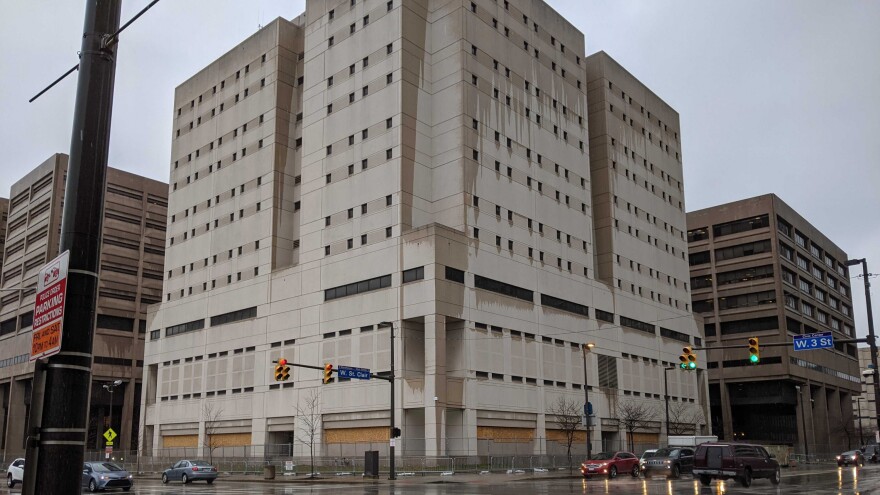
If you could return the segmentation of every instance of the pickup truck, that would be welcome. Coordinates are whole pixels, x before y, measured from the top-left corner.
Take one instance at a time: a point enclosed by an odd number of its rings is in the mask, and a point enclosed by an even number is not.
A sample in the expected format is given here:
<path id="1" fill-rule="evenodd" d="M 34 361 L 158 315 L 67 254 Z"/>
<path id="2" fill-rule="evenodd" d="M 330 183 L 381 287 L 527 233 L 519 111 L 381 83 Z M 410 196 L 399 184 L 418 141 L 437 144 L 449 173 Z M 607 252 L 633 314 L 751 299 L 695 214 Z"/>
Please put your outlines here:
<path id="1" fill-rule="evenodd" d="M 709 486 L 713 479 L 735 479 L 744 487 L 749 487 L 753 479 L 760 478 L 768 478 L 774 486 L 779 484 L 781 480 L 781 474 L 778 462 L 761 446 L 757 445 L 734 443 L 705 443 L 698 446 L 695 452 L 693 474 L 704 485 Z"/>

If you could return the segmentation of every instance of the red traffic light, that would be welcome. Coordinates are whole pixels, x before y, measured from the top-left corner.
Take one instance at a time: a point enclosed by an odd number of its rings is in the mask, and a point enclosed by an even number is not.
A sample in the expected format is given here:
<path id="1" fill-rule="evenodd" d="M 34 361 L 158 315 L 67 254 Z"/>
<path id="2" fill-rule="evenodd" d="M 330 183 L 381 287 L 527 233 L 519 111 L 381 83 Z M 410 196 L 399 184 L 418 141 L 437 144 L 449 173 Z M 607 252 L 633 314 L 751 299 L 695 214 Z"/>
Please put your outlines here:
<path id="1" fill-rule="evenodd" d="M 287 360 L 284 358 L 280 358 L 277 362 L 277 363 L 279 366 L 283 366 L 287 365 Z"/>

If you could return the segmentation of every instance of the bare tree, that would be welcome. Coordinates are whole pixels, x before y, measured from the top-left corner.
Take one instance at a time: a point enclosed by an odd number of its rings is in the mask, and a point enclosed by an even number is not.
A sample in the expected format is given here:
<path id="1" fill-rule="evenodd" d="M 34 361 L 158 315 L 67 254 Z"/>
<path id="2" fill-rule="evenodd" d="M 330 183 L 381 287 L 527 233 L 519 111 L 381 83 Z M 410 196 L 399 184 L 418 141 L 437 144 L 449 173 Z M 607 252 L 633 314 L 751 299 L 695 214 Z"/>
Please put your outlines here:
<path id="1" fill-rule="evenodd" d="M 841 416 L 835 415 L 832 420 L 831 429 L 832 434 L 845 437 L 847 445 L 847 450 L 850 450 L 853 438 L 857 437 L 855 425 L 851 416 L 848 421 Z"/>
<path id="2" fill-rule="evenodd" d="M 222 415 L 223 409 L 215 402 L 205 400 L 202 404 L 201 413 L 204 424 L 204 434 L 202 443 L 203 447 L 207 450 L 209 458 L 209 463 L 213 464 L 213 453 L 220 445 L 217 435 L 218 423 L 218 418 Z"/>
<path id="3" fill-rule="evenodd" d="M 696 434 L 699 426 L 704 420 L 702 412 L 697 409 L 690 407 L 684 402 L 676 401 L 669 404 L 669 414 L 668 435 L 681 435 Z"/>
<path id="4" fill-rule="evenodd" d="M 617 418 L 620 425 L 627 434 L 631 452 L 634 448 L 634 431 L 646 428 L 655 418 L 657 413 L 654 407 L 642 402 L 630 401 L 620 402 L 617 407 Z"/>
<path id="5" fill-rule="evenodd" d="M 571 468 L 572 464 L 571 447 L 573 443 L 575 434 L 581 423 L 581 406 L 579 402 L 560 396 L 556 401 L 547 408 L 547 412 L 552 416 L 565 438 L 569 467 Z"/>
<path id="6" fill-rule="evenodd" d="M 309 477 L 315 477 L 314 448 L 317 440 L 316 438 L 320 432 L 322 427 L 321 415 L 319 411 L 320 405 L 320 395 L 317 387 L 313 387 L 306 395 L 300 397 L 300 403 L 295 408 L 299 426 L 297 433 L 297 440 L 308 446 L 310 453 L 310 472 Z"/>

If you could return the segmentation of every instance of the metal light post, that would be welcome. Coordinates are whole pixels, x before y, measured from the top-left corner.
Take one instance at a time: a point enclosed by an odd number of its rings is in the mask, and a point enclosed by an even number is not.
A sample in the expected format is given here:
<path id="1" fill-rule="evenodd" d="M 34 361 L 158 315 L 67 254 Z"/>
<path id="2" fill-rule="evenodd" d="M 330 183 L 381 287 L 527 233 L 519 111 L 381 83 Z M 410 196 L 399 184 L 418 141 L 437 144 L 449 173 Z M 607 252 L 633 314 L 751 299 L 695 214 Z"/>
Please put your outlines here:
<path id="1" fill-rule="evenodd" d="M 664 367 L 664 389 L 665 411 L 665 422 L 667 437 L 667 443 L 668 445 L 670 427 L 669 416 L 669 401 L 670 397 L 668 391 L 668 378 L 667 374 L 669 370 L 673 370 L 677 368 L 673 367 Z"/>
<path id="2" fill-rule="evenodd" d="M 880 396 L 880 382 L 877 377 L 878 363 L 878 351 L 874 329 L 870 291 L 870 285 L 869 276 L 873 274 L 868 273 L 866 258 L 860 259 L 851 259 L 846 262 L 847 267 L 862 264 L 862 276 L 864 285 L 868 324 L 868 341 L 873 374 L 873 385 L 875 401 L 875 408 L 874 415 L 877 426 L 880 426 L 880 405 L 877 401 Z"/>
<path id="3" fill-rule="evenodd" d="M 799 400 L 801 405 L 802 413 L 802 422 L 803 438 L 802 436 L 805 452 L 805 462 L 808 462 L 809 451 L 808 449 L 807 434 L 805 418 L 806 411 L 804 410 L 803 396 L 801 392 L 801 385 L 795 385 L 795 387 L 799 396 Z"/>
<path id="4" fill-rule="evenodd" d="M 862 418 L 861 407 L 862 397 L 857 397 L 857 401 L 858 411 L 860 442 L 859 441 L 860 448 L 864 443 L 864 439 L 862 422 Z"/>
<path id="5" fill-rule="evenodd" d="M 384 321 L 379 324 L 381 326 L 388 326 L 390 331 L 390 395 L 390 425 L 389 436 L 390 440 L 389 445 L 390 469 L 389 480 L 396 480 L 395 459 L 395 441 L 393 434 L 395 427 L 395 365 L 394 360 L 395 356 L 394 349 L 394 327 L 392 322 Z"/>
<path id="6" fill-rule="evenodd" d="M 585 398 L 584 411 L 586 419 L 586 437 L 587 457 L 588 461 L 591 457 L 590 417 L 589 414 L 589 397 L 588 390 L 589 392 L 586 354 L 595 346 L 595 343 L 590 342 L 582 345 L 583 364 L 584 376 L 584 392 Z"/>
<path id="7" fill-rule="evenodd" d="M 105 383 L 102 387 L 109 392 L 110 396 L 109 419 L 108 426 L 111 430 L 113 425 L 112 426 L 113 416 L 112 417 L 113 410 L 113 397 L 114 389 L 122 384 L 124 382 L 120 379 L 114 380 L 116 381 Z M 121 430 L 121 424 L 120 427 Z"/>

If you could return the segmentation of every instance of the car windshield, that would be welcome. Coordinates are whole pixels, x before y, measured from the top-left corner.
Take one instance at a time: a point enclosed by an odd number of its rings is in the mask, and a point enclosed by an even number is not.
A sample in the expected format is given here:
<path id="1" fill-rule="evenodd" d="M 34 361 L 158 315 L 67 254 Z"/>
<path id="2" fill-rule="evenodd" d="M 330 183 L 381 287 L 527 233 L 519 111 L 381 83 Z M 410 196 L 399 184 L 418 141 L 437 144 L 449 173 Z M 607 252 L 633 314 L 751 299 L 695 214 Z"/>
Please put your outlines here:
<path id="1" fill-rule="evenodd" d="M 646 459 L 652 457 L 656 455 L 656 451 L 654 450 L 648 450 L 650 451 L 645 451 L 642 455 L 641 459 Z"/>
<path id="2" fill-rule="evenodd" d="M 613 458 L 615 453 L 611 452 L 599 452 L 591 457 L 591 460 L 609 460 Z"/>
<path id="3" fill-rule="evenodd" d="M 679 454 L 679 449 L 661 448 L 656 451 L 653 455 L 655 457 L 677 457 Z"/>
<path id="4" fill-rule="evenodd" d="M 94 471 L 99 472 L 113 472 L 124 471 L 124 469 L 114 464 L 110 463 L 96 463 L 94 464 L 90 464 Z"/>
<path id="5" fill-rule="evenodd" d="M 846 451 L 848 452 L 844 452 L 842 455 L 846 456 L 850 456 L 857 455 L 857 452 L 859 453 L 861 452 L 856 451 Z"/>
<path id="6" fill-rule="evenodd" d="M 206 461 L 191 461 L 191 464 L 194 466 L 202 466 L 209 467 L 212 465 Z"/>

